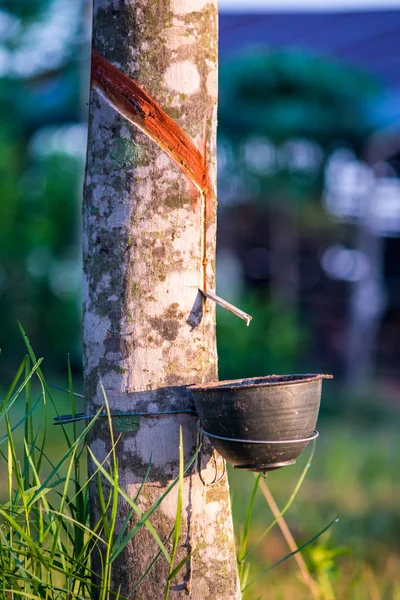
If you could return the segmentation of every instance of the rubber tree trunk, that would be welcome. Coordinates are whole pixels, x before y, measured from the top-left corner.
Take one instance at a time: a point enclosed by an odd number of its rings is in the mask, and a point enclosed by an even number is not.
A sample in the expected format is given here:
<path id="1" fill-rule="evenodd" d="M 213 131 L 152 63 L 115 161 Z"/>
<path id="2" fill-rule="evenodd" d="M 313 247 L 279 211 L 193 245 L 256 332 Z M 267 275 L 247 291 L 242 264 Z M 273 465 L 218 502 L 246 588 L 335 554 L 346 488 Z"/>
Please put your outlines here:
<path id="1" fill-rule="evenodd" d="M 99 382 L 103 383 L 111 411 L 154 411 L 186 409 L 191 403 L 186 384 L 217 379 L 217 365 L 214 305 L 208 301 L 204 303 L 197 287 L 214 288 L 216 208 L 215 193 L 208 193 L 207 201 L 166 152 L 104 100 L 97 90 L 91 89 L 87 166 L 83 210 L 84 276 L 84 368 L 87 409 L 90 413 L 105 403 Z M 203 0 L 94 0 L 93 49 L 133 80 L 185 131 L 205 155 L 210 174 L 209 191 L 215 189 L 215 154 L 217 87 L 217 3 Z M 196 469 L 191 470 L 184 483 L 183 520 L 177 563 L 189 553 L 194 553 L 172 586 L 170 598 L 190 597 L 197 600 L 240 599 L 227 477 L 215 486 L 204 486 Z M 139 505 L 144 511 L 159 497 L 178 471 L 179 428 L 182 424 L 187 461 L 197 445 L 196 416 L 188 414 L 173 414 L 151 418 L 113 418 L 115 432 L 122 435 L 117 448 L 121 486 L 135 499 L 151 458 L 151 474 L 140 496 Z M 144 527 L 114 564 L 113 585 L 128 595 L 159 549 Z M 161 557 L 132 598 L 154 600 L 163 598 L 168 571 L 167 561 Z M 174 524 L 177 494 L 176 487 L 151 519 L 161 539 L 165 541 Z M 100 461 L 111 448 L 104 418 L 92 434 L 91 447 Z M 202 477 L 207 483 L 215 479 L 215 462 L 208 447 L 201 455 Z M 93 519 L 99 518 L 98 495 L 93 487 L 90 498 Z M 126 516 L 128 508 L 121 503 L 118 523 Z"/>

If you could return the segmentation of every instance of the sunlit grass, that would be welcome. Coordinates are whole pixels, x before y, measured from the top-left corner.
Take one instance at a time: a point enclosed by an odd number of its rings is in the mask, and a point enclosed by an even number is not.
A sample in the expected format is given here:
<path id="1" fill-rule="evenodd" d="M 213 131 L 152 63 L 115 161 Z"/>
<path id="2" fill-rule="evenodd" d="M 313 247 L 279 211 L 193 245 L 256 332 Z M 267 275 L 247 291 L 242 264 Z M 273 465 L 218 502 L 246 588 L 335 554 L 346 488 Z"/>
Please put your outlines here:
<path id="1" fill-rule="evenodd" d="M 335 420 L 322 420 L 319 427 L 321 434 L 307 479 L 285 517 L 298 545 L 311 537 L 317 528 L 322 528 L 333 512 L 340 515 L 339 522 L 319 541 L 303 553 L 311 574 L 320 586 L 321 599 L 354 600 L 392 600 L 400 597 L 400 438 L 395 418 L 378 422 L 373 427 L 363 428 Z M 294 558 L 272 571 L 244 595 L 244 600 L 256 600 L 261 596 L 269 600 L 307 600 L 312 596 L 301 580 Z M 276 526 L 253 554 L 253 571 L 257 574 L 288 553 L 288 546 Z M 267 479 L 268 485 L 279 505 L 284 505 L 308 459 L 305 452 L 295 466 L 271 473 Z M 239 472 L 231 469 L 229 473 L 233 500 L 234 523 L 243 523 L 254 480 L 251 474 Z M 250 544 L 255 543 L 272 517 L 261 494 L 257 494 L 254 501 L 252 523 L 249 533 Z"/>
<path id="2" fill-rule="evenodd" d="M 53 600 L 87 600 L 95 596 L 101 600 L 129 600 L 158 560 L 167 560 L 170 568 L 165 594 L 168 599 L 170 585 L 185 563 L 174 564 L 181 523 L 183 476 L 194 462 L 198 453 L 184 466 L 182 436 L 179 455 L 179 475 L 144 513 L 138 506 L 139 493 L 133 501 L 120 487 L 116 447 L 119 441 L 114 435 L 106 397 L 102 409 L 107 411 L 110 434 L 109 454 L 100 462 L 86 445 L 87 434 L 96 422 L 97 416 L 83 427 L 58 427 L 57 444 L 48 439 L 47 407 L 52 406 L 52 411 L 59 415 L 59 409 L 27 339 L 25 338 L 28 354 L 23 360 L 11 385 L 0 404 L 0 421 L 5 432 L 0 439 L 0 467 L 2 475 L 2 496 L 0 506 L 0 599 L 27 598 Z M 144 573 L 138 575 L 138 582 L 127 596 L 112 586 L 112 570 L 116 559 L 142 527 L 146 527 L 160 548 Z M 178 484 L 176 523 L 173 530 L 166 540 L 161 540 L 151 523 L 150 518 L 165 497 Z M 96 522 L 89 522 L 89 482 L 97 482 L 97 491 L 101 509 Z M 125 502 L 128 508 L 128 516 L 116 532 L 118 506 Z M 76 410 L 73 393 L 71 372 L 68 368 L 70 410 L 73 414 Z M 94 467 L 91 477 L 87 476 L 85 452 L 90 454 Z M 92 556 L 94 552 L 100 557 L 100 570 L 92 570 Z M 13 406 L 19 409 L 12 420 L 11 413 Z M 167 543 L 174 532 L 172 545 Z M 32 385 L 32 378 L 36 378 L 36 385 Z"/>

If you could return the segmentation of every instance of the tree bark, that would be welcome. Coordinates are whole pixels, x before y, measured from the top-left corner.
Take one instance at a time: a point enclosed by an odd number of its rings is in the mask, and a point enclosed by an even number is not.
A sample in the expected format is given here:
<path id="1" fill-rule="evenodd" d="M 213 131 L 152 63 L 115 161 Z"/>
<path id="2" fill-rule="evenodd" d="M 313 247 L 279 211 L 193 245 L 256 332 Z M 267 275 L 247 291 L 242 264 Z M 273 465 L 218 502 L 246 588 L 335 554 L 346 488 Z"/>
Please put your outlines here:
<path id="1" fill-rule="evenodd" d="M 93 49 L 132 79 L 180 126 L 206 155 L 212 187 L 207 200 L 165 151 L 106 102 L 98 91 L 91 90 L 87 165 L 83 209 L 84 279 L 84 367 L 86 407 L 90 414 L 104 404 L 100 383 L 104 385 L 111 412 L 179 410 L 192 406 L 186 384 L 217 380 L 214 305 L 198 292 L 198 287 L 214 290 L 215 240 L 216 224 L 215 165 L 217 86 L 217 3 L 203 0 L 94 0 Z M 196 468 L 184 480 L 183 519 L 177 563 L 188 553 L 194 554 L 173 583 L 170 598 L 190 597 L 195 600 L 240 599 L 227 477 L 212 487 L 203 485 Z M 143 511 L 155 502 L 178 472 L 179 429 L 182 424 L 186 461 L 192 456 L 197 444 L 195 415 L 173 414 L 151 418 L 113 418 L 115 433 L 122 436 L 117 446 L 120 486 L 135 499 L 150 460 L 153 466 L 138 503 Z M 144 527 L 115 562 L 112 575 L 114 588 L 128 595 L 159 549 Z M 161 557 L 132 597 L 141 600 L 163 599 L 168 571 L 167 561 Z M 151 519 L 162 541 L 166 539 L 174 524 L 177 491 L 174 487 Z M 97 423 L 89 444 L 99 460 L 103 460 L 111 446 L 105 418 Z M 214 480 L 214 463 L 209 446 L 202 453 L 202 476 L 205 482 Z M 100 508 L 94 487 L 90 496 L 92 519 L 99 518 Z M 129 509 L 120 503 L 118 522 L 123 520 Z M 95 558 L 93 567 L 98 572 L 100 567 Z"/>

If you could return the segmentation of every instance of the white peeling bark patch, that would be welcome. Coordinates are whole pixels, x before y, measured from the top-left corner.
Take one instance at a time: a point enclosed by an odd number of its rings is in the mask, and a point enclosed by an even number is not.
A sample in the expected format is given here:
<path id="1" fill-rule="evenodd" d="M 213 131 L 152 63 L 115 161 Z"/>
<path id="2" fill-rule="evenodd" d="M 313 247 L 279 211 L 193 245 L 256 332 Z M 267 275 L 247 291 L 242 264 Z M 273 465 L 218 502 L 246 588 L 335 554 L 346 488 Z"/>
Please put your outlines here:
<path id="1" fill-rule="evenodd" d="M 178 93 L 193 94 L 199 90 L 200 86 L 200 76 L 197 68 L 195 64 L 188 60 L 180 62 L 174 63 L 169 66 L 165 74 L 165 82 L 168 88 Z"/>
<path id="2" fill-rule="evenodd" d="M 214 70 L 210 70 L 210 71 L 207 77 L 207 91 L 210 97 L 213 98 L 217 98 L 218 96 L 218 78 L 217 74 Z"/>
<path id="3" fill-rule="evenodd" d="M 208 4 L 214 4 L 209 2 L 209 0 L 172 0 L 172 9 L 175 15 L 185 15 L 196 11 L 196 12 L 200 11 Z"/>
<path id="4" fill-rule="evenodd" d="M 184 391 L 187 384 L 217 379 L 214 306 L 204 302 L 197 290 L 203 279 L 202 252 L 204 206 L 196 188 L 162 149 L 113 110 L 95 91 L 91 93 L 89 143 L 83 211 L 84 227 L 84 331 L 85 391 L 89 413 L 104 403 L 100 382 L 104 385 L 111 411 L 151 411 L 191 407 L 190 397 Z M 215 187 L 215 157 L 217 10 L 215 2 L 180 0 L 94 0 L 94 49 L 139 84 L 200 148 L 206 145 L 209 171 L 212 175 L 210 188 Z M 240 599 L 227 479 L 208 489 L 199 479 L 197 462 L 184 480 L 182 536 L 176 562 L 192 551 L 193 556 L 174 582 L 171 598 L 188 598 L 196 600 L 225 600 Z M 135 498 L 151 457 L 153 466 L 139 502 L 144 510 L 157 500 L 178 470 L 179 426 L 183 428 L 186 462 L 197 447 L 196 417 L 184 414 L 173 416 L 132 419 L 114 418 L 115 432 L 122 435 L 117 448 L 121 486 Z M 143 528 L 114 564 L 115 589 L 127 596 L 158 550 L 152 537 Z M 161 559 L 132 597 L 137 600 L 162 599 L 168 571 L 166 562 Z M 207 245 L 207 287 L 213 290 L 215 246 L 215 197 L 209 194 L 205 226 Z M 176 509 L 176 494 L 167 497 L 151 519 L 161 539 L 166 539 L 171 529 Z M 106 419 L 101 419 L 91 438 L 98 459 L 103 460 L 110 448 Z M 204 481 L 212 481 L 216 471 L 209 445 L 205 445 L 200 458 Z M 92 516 L 100 514 L 95 487 L 91 496 Z M 123 522 L 127 509 L 121 502 L 119 522 Z"/>

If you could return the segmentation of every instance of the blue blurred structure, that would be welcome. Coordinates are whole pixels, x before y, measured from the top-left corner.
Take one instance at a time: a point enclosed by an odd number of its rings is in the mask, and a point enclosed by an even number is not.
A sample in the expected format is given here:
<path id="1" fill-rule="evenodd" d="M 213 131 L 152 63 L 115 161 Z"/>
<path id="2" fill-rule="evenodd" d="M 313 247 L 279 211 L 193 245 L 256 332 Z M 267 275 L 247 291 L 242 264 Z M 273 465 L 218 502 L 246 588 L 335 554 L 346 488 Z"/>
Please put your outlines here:
<path id="1" fill-rule="evenodd" d="M 320 368 L 345 373 L 348 387 L 360 392 L 376 376 L 377 362 L 383 379 L 398 379 L 395 366 L 400 355 L 400 346 L 394 342 L 393 331 L 399 329 L 400 281 L 398 270 L 392 268 L 400 256 L 400 59 L 398 51 L 400 28 L 400 10 L 296 12 L 265 12 L 220 12 L 220 28 L 222 160 L 220 201 L 230 214 L 220 228 L 221 271 L 232 269 L 233 261 L 243 275 L 247 289 L 256 288 L 291 309 L 300 309 L 300 319 L 312 332 L 314 350 L 308 360 L 323 359 Z M 302 190 L 308 209 L 307 220 L 319 219 L 321 198 L 331 224 L 317 233 L 301 231 L 298 194 L 300 170 L 293 167 L 310 162 L 311 150 L 316 157 L 320 152 L 319 167 L 314 169 L 315 185 Z M 352 106 L 350 86 L 359 111 L 359 125 L 353 120 L 353 136 L 341 128 L 345 110 L 330 111 L 332 106 Z M 371 98 L 360 86 L 357 99 L 357 70 L 376 80 L 380 92 Z M 297 113 L 299 128 L 278 136 L 277 128 L 293 119 Z M 325 125 L 331 119 L 328 136 L 318 135 L 318 119 L 326 106 Z M 313 100 L 318 101 L 318 81 L 322 81 L 321 112 L 313 108 Z M 343 71 L 342 83 L 333 70 L 335 62 Z M 245 237 L 240 232 L 240 225 L 246 219 L 248 229 Z M 249 65 L 263 64 L 263 54 L 268 58 L 258 71 Z M 325 182 L 318 190 L 317 171 Z M 305 75 L 303 79 L 296 71 L 296 61 Z M 230 139 L 225 150 L 223 137 L 226 133 Z M 356 69 L 353 76 L 344 69 L 349 67 Z M 231 159 L 231 170 L 224 168 Z M 302 113 L 309 119 L 301 123 Z"/>
<path id="2" fill-rule="evenodd" d="M 400 35 L 400 10 L 377 10 L 365 12 L 298 12 L 269 12 L 248 14 L 244 13 L 220 12 L 220 63 L 234 55 L 255 46 L 263 46 L 273 49 L 290 48 L 319 54 L 334 58 L 369 72 L 378 78 L 387 88 L 387 95 L 375 108 L 375 117 L 381 126 L 389 125 L 400 121 L 400 56 L 398 51 Z"/>

